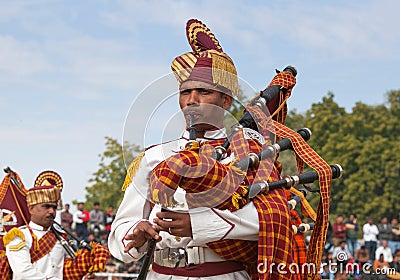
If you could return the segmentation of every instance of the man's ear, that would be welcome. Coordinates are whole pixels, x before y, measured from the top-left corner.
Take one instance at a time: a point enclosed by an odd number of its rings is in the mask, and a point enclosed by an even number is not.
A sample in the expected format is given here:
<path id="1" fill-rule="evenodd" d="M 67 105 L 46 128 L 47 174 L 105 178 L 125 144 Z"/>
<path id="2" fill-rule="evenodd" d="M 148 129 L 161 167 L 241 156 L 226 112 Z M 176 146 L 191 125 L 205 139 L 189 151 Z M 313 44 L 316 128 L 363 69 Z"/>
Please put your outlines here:
<path id="1" fill-rule="evenodd" d="M 223 94 L 222 97 L 223 101 L 222 106 L 225 110 L 229 109 L 232 104 L 233 100 L 233 97 L 227 94 Z"/>
<path id="2" fill-rule="evenodd" d="M 32 214 L 33 209 L 35 205 L 32 205 L 28 207 L 30 215 L 31 214 Z"/>

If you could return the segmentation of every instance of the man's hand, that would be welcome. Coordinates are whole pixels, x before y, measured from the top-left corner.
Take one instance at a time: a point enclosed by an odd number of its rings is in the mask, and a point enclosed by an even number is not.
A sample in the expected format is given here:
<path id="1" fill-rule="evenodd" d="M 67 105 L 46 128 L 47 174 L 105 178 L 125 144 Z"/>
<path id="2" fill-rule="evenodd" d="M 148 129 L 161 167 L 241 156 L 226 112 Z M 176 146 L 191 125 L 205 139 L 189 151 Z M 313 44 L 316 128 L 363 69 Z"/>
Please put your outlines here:
<path id="1" fill-rule="evenodd" d="M 192 233 L 191 222 L 189 213 L 174 212 L 169 211 L 165 212 L 157 212 L 156 214 L 157 218 L 152 221 L 157 225 L 155 230 L 162 231 L 166 231 L 175 236 L 184 237 L 192 237 Z"/>
<path id="2" fill-rule="evenodd" d="M 161 239 L 161 238 L 156 230 L 156 226 L 152 225 L 150 222 L 146 221 L 142 221 L 137 224 L 137 225 L 132 234 L 128 234 L 125 238 L 125 240 L 131 240 L 131 242 L 130 242 L 125 246 L 124 251 L 126 253 L 130 250 L 135 247 L 137 249 L 138 249 L 144 245 L 148 239 L 154 238 L 157 242 L 162 240 Z"/>
<path id="3" fill-rule="evenodd" d="M 86 280 L 96 279 L 96 277 L 94 273 L 89 273 L 87 274 L 81 279 Z"/>

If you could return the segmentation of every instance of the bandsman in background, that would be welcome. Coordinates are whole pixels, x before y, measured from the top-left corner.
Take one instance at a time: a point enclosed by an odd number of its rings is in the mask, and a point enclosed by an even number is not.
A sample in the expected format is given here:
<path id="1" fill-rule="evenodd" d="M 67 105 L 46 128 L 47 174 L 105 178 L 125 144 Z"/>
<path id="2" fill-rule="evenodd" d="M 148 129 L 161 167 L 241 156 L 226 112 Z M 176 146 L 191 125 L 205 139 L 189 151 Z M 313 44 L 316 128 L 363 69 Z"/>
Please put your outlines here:
<path id="1" fill-rule="evenodd" d="M 46 171 L 41 173 L 35 181 L 35 186 L 27 191 L 26 199 L 30 215 L 30 220 L 28 225 L 13 228 L 5 235 L 3 239 L 6 249 L 6 257 L 1 259 L 0 264 L 0 272 L 2 280 L 17 279 L 95 279 L 93 272 L 104 270 L 106 260 L 109 255 L 108 250 L 98 244 L 91 244 L 91 250 L 84 250 L 74 251 L 68 244 L 68 238 L 66 232 L 60 228 L 54 226 L 54 221 L 61 197 L 62 181 L 60 176 L 53 171 Z"/>

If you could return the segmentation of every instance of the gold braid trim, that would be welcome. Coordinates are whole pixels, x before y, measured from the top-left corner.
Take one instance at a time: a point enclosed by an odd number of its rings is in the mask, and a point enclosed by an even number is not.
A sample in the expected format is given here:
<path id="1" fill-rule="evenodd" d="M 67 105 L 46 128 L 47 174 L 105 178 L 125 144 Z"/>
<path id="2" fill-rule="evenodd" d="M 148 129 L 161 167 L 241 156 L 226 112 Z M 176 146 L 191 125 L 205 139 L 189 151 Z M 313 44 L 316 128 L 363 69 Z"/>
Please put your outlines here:
<path id="1" fill-rule="evenodd" d="M 236 70 L 232 61 L 225 53 L 218 52 L 213 50 L 207 51 L 212 58 L 212 74 L 213 82 L 226 88 L 232 91 L 234 95 L 238 96 L 239 92 L 239 88 L 237 74 Z"/>
<path id="2" fill-rule="evenodd" d="M 243 187 L 245 186 L 240 186 L 241 191 L 242 189 L 243 194 L 241 194 L 236 191 L 232 194 L 232 203 L 235 208 L 235 209 L 239 209 L 239 201 L 245 200 L 245 201 L 247 200 L 246 196 L 247 192 L 247 188 Z"/>
<path id="3" fill-rule="evenodd" d="M 122 191 L 125 191 L 127 187 L 131 184 L 132 180 L 140 166 L 141 161 L 145 153 L 145 151 L 142 151 L 130 164 L 127 170 L 127 173 L 122 187 Z"/>
<path id="4" fill-rule="evenodd" d="M 16 228 L 12 228 L 10 231 L 9 230 L 5 236 L 4 234 L 3 240 L 4 246 L 7 246 L 15 237 L 19 237 L 21 238 L 23 243 L 25 244 L 25 237 L 23 233 L 20 229 L 15 227 Z"/>

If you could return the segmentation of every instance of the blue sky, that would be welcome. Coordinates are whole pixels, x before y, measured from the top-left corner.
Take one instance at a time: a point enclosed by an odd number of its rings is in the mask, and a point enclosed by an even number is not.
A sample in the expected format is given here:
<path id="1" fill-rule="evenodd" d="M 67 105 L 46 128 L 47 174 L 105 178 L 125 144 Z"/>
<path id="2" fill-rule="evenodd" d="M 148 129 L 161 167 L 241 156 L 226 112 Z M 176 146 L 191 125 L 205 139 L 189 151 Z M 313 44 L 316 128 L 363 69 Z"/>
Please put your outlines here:
<path id="1" fill-rule="evenodd" d="M 148 113 L 153 111 L 162 98 L 167 98 L 166 104 L 177 112 L 176 100 L 173 87 L 164 86 L 163 82 L 170 73 L 170 63 L 174 57 L 190 50 L 185 33 L 185 23 L 190 18 L 198 18 L 207 24 L 216 36 L 224 50 L 234 60 L 241 80 L 257 91 L 263 89 L 273 77 L 275 68 L 282 69 L 289 64 L 298 68 L 297 84 L 289 101 L 289 108 L 303 113 L 330 91 L 334 93 L 336 102 L 348 111 L 359 101 L 370 105 L 383 104 L 386 91 L 399 88 L 398 69 L 400 57 L 400 33 L 398 29 L 398 14 L 400 2 L 395 0 L 357 1 L 115 1 L 85 1 L 40 0 L 36 1 L 1 1 L 0 18 L 0 125 L 1 136 L 0 166 L 10 166 L 20 174 L 26 186 L 31 187 L 35 178 L 41 171 L 49 169 L 59 172 L 64 180 L 63 201 L 84 200 L 84 188 L 92 174 L 98 168 L 99 156 L 104 151 L 105 135 L 122 141 L 128 139 L 142 146 L 158 142 L 159 125 L 177 127 L 173 117 L 166 119 L 169 125 L 158 121 L 144 141 L 141 131 L 148 123 Z M 159 84 L 150 91 L 155 82 Z M 157 99 L 153 93 L 156 88 Z"/>

